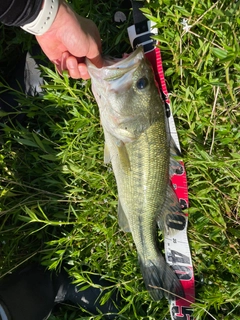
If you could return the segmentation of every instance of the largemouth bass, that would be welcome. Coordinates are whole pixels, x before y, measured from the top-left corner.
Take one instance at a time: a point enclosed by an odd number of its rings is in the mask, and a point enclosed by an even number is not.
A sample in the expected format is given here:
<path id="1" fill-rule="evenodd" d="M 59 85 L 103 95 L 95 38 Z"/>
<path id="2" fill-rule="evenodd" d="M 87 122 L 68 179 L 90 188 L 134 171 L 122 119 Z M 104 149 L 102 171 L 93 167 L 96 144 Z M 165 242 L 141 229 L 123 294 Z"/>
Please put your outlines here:
<path id="1" fill-rule="evenodd" d="M 88 70 L 92 81 L 92 90 L 100 110 L 101 123 L 104 129 L 105 145 L 104 159 L 106 163 L 111 162 L 117 185 L 119 201 L 118 208 L 119 225 L 126 232 L 131 232 L 137 249 L 140 266 L 145 285 L 154 300 L 160 300 L 164 295 L 170 299 L 174 294 L 182 295 L 182 288 L 179 280 L 161 254 L 157 244 L 156 225 L 168 232 L 165 219 L 168 212 L 171 212 L 170 203 L 174 207 L 174 211 L 181 211 L 175 194 L 170 185 L 169 175 L 170 157 L 170 142 L 164 105 L 156 86 L 152 69 L 144 56 L 143 49 L 140 47 L 127 57 L 119 61 L 113 60 L 106 60 L 106 66 L 100 69 L 96 68 L 91 62 L 87 61 Z"/>

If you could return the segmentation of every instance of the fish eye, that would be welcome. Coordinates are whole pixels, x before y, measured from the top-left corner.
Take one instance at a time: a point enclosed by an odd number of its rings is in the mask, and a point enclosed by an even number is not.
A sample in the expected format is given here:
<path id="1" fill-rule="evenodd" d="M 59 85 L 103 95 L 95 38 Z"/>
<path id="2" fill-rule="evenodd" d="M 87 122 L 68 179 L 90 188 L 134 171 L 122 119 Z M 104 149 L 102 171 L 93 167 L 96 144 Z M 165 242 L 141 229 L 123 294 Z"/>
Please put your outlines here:
<path id="1" fill-rule="evenodd" d="M 148 79 L 145 77 L 141 77 L 143 78 L 138 79 L 136 83 L 136 87 L 140 90 L 141 90 L 147 87 L 148 83 Z"/>

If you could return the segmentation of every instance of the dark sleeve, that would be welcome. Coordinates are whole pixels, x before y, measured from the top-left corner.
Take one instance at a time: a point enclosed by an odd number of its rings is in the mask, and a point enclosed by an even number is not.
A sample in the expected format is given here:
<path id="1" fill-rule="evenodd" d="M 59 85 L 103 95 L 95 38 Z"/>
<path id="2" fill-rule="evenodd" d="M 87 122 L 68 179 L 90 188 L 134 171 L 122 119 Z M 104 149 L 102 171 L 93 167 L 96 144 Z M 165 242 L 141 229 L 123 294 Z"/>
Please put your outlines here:
<path id="1" fill-rule="evenodd" d="M 22 26 L 33 21 L 37 16 L 41 9 L 42 4 L 43 0 L 1 0 L 0 9 L 0 22 L 7 25 L 12 26 Z"/>

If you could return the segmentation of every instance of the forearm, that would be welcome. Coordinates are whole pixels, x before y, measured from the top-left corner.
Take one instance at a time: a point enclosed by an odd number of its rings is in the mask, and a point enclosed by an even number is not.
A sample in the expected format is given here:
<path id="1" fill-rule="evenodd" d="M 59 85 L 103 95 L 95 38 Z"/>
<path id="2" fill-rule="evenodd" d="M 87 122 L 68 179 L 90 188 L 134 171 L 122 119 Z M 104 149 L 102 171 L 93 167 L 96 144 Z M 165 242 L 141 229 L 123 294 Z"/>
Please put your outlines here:
<path id="1" fill-rule="evenodd" d="M 38 15 L 41 9 L 43 0 L 2 0 L 0 6 L 0 22 L 7 25 L 12 26 L 21 26 L 33 21 Z"/>

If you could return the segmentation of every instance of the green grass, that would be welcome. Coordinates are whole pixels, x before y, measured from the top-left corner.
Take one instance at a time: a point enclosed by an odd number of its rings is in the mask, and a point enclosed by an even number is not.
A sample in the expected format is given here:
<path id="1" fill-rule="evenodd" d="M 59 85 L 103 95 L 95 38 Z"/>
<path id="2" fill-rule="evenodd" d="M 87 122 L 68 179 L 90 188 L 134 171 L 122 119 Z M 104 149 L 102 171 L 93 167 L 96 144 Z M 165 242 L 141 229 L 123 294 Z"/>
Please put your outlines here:
<path id="1" fill-rule="evenodd" d="M 0 234 L 0 277 L 18 266 L 36 261 L 53 270 L 65 265 L 78 283 L 89 282 L 88 275 L 95 272 L 114 282 L 112 289 L 118 288 L 124 300 L 124 305 L 119 319 L 169 319 L 167 301 L 153 302 L 145 290 L 137 261 L 136 251 L 131 236 L 120 231 L 117 220 L 117 197 L 116 186 L 111 168 L 103 164 L 103 133 L 99 121 L 98 109 L 90 89 L 90 82 L 69 80 L 66 76 L 62 77 L 49 69 L 42 68 L 45 81 L 44 94 L 38 97 L 26 97 L 20 92 L 14 92 L 22 108 L 13 113 L 9 121 L 4 117 L 1 122 L 0 150 L 0 215 L 1 219 Z M 240 164 L 239 98 L 240 88 L 239 46 L 240 30 L 240 1 L 185 1 L 155 0 L 145 5 L 145 13 L 158 25 L 160 45 L 168 88 L 179 135 L 188 177 L 190 203 L 188 231 L 196 280 L 196 302 L 194 312 L 197 319 L 240 320 L 240 254 L 239 250 L 240 238 Z M 125 51 L 130 52 L 126 29 L 128 22 L 118 27 L 112 23 L 113 14 L 118 7 L 118 3 L 73 0 L 72 4 L 79 13 L 93 19 L 99 27 L 103 40 L 104 52 L 118 57 Z M 34 38 L 21 30 L 0 26 L 0 60 L 3 66 L 1 73 L 3 77 L 21 50 L 29 49 L 34 42 Z M 93 317 L 76 308 L 62 305 L 54 311 L 51 320 L 101 319 L 101 316 Z M 27 116 L 23 126 L 14 123 L 14 117 L 22 112 Z M 184 31 L 182 21 L 185 17 L 191 27 L 189 32 Z M 0 91 L 7 90 L 2 78 Z"/>

